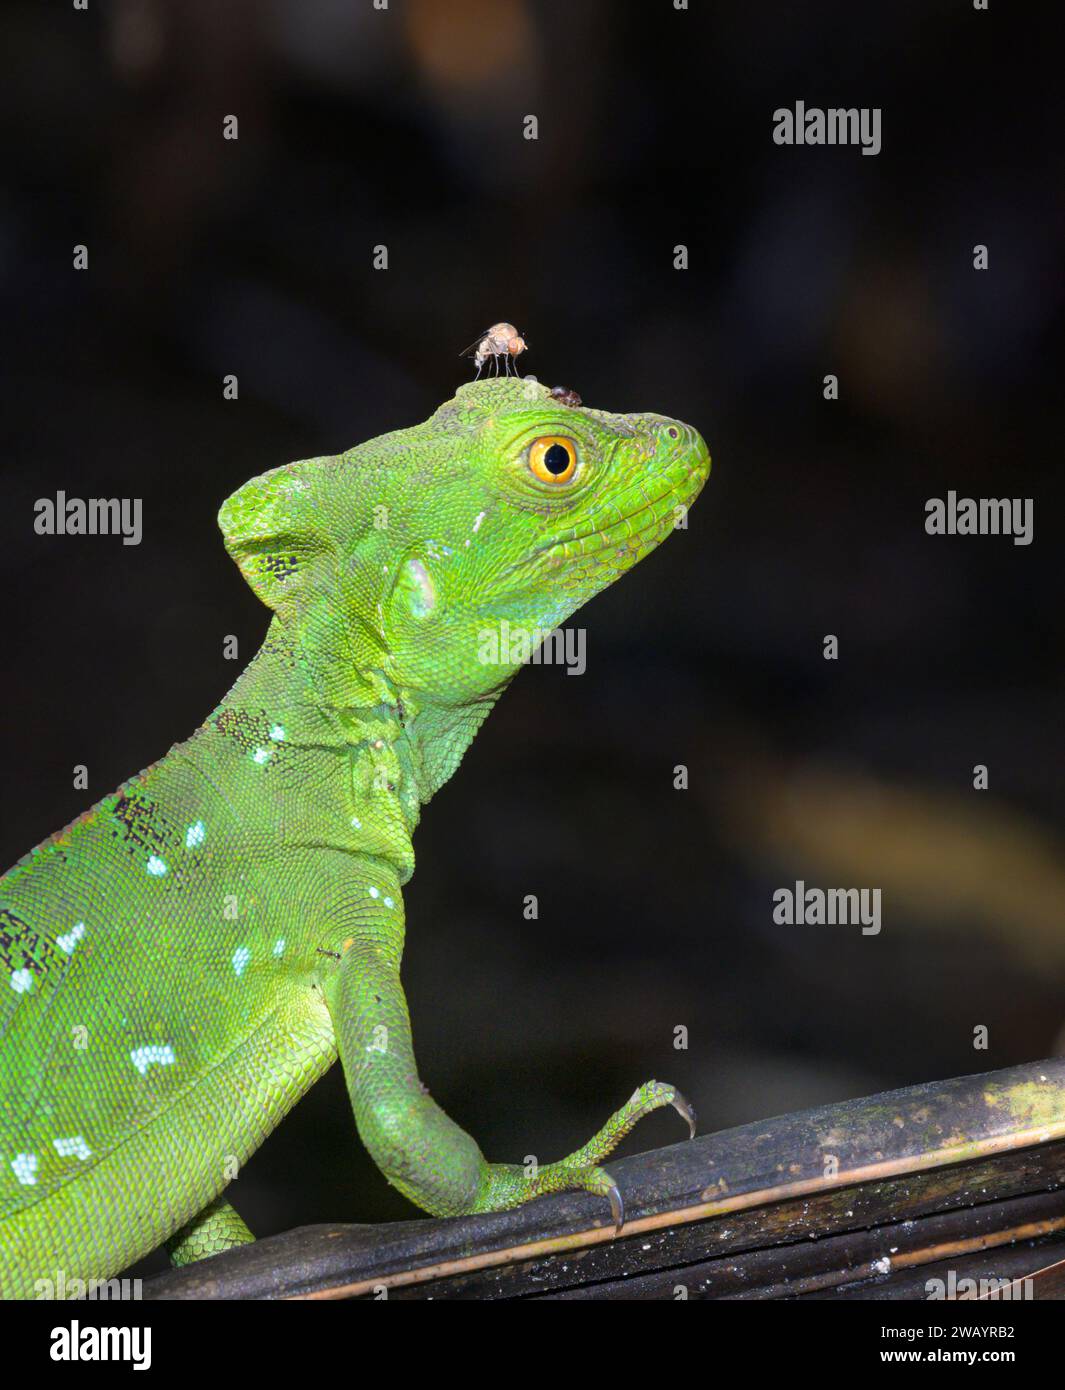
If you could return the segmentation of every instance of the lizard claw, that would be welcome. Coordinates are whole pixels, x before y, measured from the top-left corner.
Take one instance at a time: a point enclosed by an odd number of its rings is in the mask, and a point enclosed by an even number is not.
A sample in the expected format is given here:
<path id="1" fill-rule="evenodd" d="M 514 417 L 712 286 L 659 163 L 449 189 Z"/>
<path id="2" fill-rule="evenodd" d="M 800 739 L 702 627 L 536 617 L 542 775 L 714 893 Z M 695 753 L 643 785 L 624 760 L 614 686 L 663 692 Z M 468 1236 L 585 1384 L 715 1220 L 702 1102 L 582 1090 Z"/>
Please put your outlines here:
<path id="1" fill-rule="evenodd" d="M 680 1092 L 675 1090 L 671 1106 L 688 1122 L 690 1133 L 688 1138 L 693 1139 L 696 1133 L 696 1113 L 694 1108 L 691 1104 Z"/>
<path id="2" fill-rule="evenodd" d="M 651 1080 L 638 1088 L 629 1100 L 584 1147 L 555 1164 L 546 1165 L 531 1179 L 512 1165 L 489 1165 L 489 1175 L 500 1174 L 499 1186 L 483 1195 L 475 1209 L 479 1211 L 499 1210 L 551 1192 L 576 1189 L 609 1199 L 616 1237 L 621 1233 L 625 1222 L 624 1204 L 620 1191 L 608 1172 L 599 1165 L 642 1117 L 669 1104 L 687 1121 L 691 1138 L 696 1134 L 695 1108 L 674 1086 Z"/>
<path id="3" fill-rule="evenodd" d="M 607 1195 L 610 1202 L 611 1210 L 615 1225 L 615 1235 L 620 1234 L 624 1223 L 624 1203 L 620 1191 L 615 1183 L 611 1182 Z"/>

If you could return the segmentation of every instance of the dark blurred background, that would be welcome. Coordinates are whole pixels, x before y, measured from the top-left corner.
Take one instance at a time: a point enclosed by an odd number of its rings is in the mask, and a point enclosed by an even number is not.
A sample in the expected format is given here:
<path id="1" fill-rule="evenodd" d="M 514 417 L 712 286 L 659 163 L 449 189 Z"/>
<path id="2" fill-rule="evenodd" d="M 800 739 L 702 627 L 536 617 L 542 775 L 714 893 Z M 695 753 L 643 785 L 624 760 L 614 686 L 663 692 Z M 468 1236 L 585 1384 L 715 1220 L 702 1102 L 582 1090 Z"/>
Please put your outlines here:
<path id="1" fill-rule="evenodd" d="M 1034 13 L 977 12 L 964 0 L 791 4 L 493 0 L 274 0 L 93 0 L 88 12 L 40 1 L 5 5 L 0 265 L 5 357 L 2 382 L 5 717 L 0 725 L 5 865 L 190 733 L 236 678 L 222 639 L 234 632 L 250 657 L 267 619 L 224 552 L 214 519 L 221 500 L 252 474 L 422 420 L 472 372 L 457 353 L 493 320 L 511 319 L 532 344 L 521 368 L 604 409 L 661 411 L 692 422 L 707 436 L 715 467 L 688 529 L 587 610 L 588 672 L 579 680 L 547 666 L 523 672 L 418 830 L 405 973 L 422 1071 L 434 1094 L 495 1159 L 556 1158 L 584 1141 L 641 1079 L 667 1077 L 692 1096 L 705 1132 L 796 1108 L 1046 1056 L 1064 1046 L 1065 903 L 1060 534 L 1065 196 L 1060 167 L 1060 58 Z M 378 1175 L 359 1146 L 336 1068 L 251 1161 L 231 1192 L 259 1234 L 315 1220 L 379 1220 L 416 1214 Z M 75 496 L 143 496 L 145 542 L 36 536 L 32 502 L 62 489 Z M 952 488 L 968 496 L 1034 498 L 1034 543 L 925 535 L 925 501 Z M 774 925 L 771 893 L 793 882 L 883 889 L 883 931 Z M 775 146 L 772 111 L 806 104 L 883 108 L 883 151 Z M 628 1150 L 681 1138 L 670 1113 L 643 1122 Z M 89 765 L 90 793 L 71 790 L 73 764 Z M 990 270 L 972 269 L 976 242 L 989 245 Z M 989 766 L 990 790 L 972 790 L 976 763 Z M 825 374 L 839 375 L 839 401 L 822 398 Z M 77 243 L 89 246 L 89 271 L 71 269 Z M 239 116 L 239 141 L 222 140 L 225 115 Z M 239 377 L 239 401 L 223 400 L 222 377 Z M 527 893 L 539 895 L 539 922 L 522 918 Z M 521 138 L 527 113 L 538 115 L 539 141 Z M 689 246 L 690 269 L 672 268 L 676 244 Z M 390 268 L 374 271 L 371 248 L 384 243 Z M 839 660 L 822 658 L 827 633 L 839 636 Z"/>

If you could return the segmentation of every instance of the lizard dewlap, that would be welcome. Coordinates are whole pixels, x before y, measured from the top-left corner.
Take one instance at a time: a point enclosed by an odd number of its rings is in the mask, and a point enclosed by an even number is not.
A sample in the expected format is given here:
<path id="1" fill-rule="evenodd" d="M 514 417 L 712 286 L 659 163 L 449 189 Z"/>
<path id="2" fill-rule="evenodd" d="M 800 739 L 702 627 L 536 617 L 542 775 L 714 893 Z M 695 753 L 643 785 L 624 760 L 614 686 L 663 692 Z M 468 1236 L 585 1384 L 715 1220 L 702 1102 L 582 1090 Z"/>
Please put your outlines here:
<path id="1" fill-rule="evenodd" d="M 423 806 L 452 774 L 492 705 L 522 663 L 505 642 L 486 660 L 485 630 L 549 632 L 664 541 L 701 489 L 710 470 L 707 449 L 695 430 L 658 414 L 612 414 L 568 403 L 534 382 L 500 379 L 466 385 L 428 420 L 332 456 L 297 461 L 249 481 L 222 506 L 220 522 L 228 550 L 273 616 L 262 648 L 216 711 L 186 741 L 26 856 L 0 882 L 0 1293 L 9 1297 L 113 1275 L 165 1241 L 181 1264 L 253 1238 L 222 1193 L 236 1170 L 339 1054 L 360 1136 L 386 1178 L 428 1213 L 447 1215 L 505 1209 L 551 1191 L 577 1187 L 609 1198 L 620 1223 L 620 1199 L 601 1162 L 641 1116 L 666 1103 L 691 1113 L 672 1086 L 646 1083 L 583 1149 L 530 1175 L 522 1167 L 492 1163 L 419 1086 L 399 968 L 405 939 L 402 888 L 414 870 L 411 838 Z"/>

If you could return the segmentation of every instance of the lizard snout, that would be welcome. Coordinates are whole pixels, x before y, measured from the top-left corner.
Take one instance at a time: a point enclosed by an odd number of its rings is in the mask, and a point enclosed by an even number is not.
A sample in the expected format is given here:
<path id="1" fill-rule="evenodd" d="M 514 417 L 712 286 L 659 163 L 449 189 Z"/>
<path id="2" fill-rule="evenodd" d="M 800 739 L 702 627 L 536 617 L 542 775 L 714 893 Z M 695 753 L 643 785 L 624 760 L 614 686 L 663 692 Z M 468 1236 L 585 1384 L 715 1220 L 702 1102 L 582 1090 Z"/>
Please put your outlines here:
<path id="1" fill-rule="evenodd" d="M 709 475 L 711 461 L 708 448 L 701 434 L 694 428 L 678 420 L 658 416 L 653 426 L 654 448 L 653 460 L 655 467 L 667 473 L 679 473 L 687 477 L 696 490 L 700 489 Z"/>

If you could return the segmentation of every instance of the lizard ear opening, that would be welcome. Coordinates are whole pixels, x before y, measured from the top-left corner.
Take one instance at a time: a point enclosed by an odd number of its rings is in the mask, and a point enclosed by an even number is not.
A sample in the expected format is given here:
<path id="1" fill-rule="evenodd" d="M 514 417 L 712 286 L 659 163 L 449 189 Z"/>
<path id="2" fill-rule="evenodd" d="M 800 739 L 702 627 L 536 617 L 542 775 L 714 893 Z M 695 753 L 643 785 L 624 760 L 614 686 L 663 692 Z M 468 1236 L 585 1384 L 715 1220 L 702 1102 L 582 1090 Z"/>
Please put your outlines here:
<path id="1" fill-rule="evenodd" d="M 226 547 L 256 595 L 282 618 L 291 616 L 307 603 L 311 594 L 329 585 L 325 571 L 331 569 L 335 554 L 317 498 L 314 475 L 323 460 L 309 459 L 285 465 L 250 480 L 224 502 L 218 516 Z"/>

